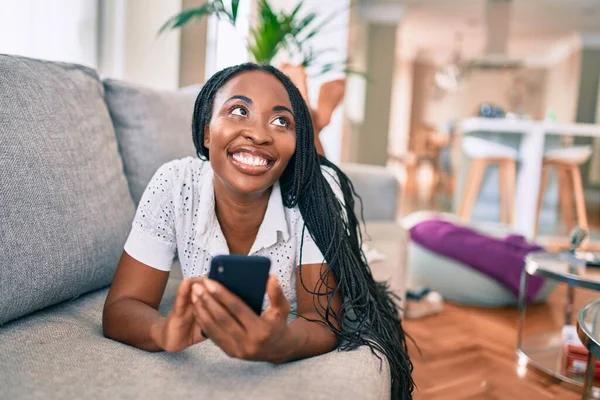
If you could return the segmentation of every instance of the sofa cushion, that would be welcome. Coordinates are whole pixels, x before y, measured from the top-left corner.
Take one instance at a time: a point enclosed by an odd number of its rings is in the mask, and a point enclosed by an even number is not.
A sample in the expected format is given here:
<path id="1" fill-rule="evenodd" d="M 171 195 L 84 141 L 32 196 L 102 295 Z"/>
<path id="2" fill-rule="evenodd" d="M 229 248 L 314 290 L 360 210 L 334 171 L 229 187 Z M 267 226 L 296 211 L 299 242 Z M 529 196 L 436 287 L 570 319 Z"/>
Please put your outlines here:
<path id="1" fill-rule="evenodd" d="M 194 87 L 176 92 L 159 91 L 116 80 L 104 80 L 106 102 L 114 124 L 127 178 L 134 202 L 138 204 L 144 190 L 159 166 L 171 160 L 196 155 L 191 133 L 192 114 L 199 87 Z"/>
<path id="2" fill-rule="evenodd" d="M 134 216 L 134 207 L 127 185 L 110 116 L 104 102 L 103 85 L 93 70 L 77 65 L 41 61 L 0 54 L 0 324 L 28 313 L 107 285 L 111 281 Z"/>
<path id="3" fill-rule="evenodd" d="M 348 176 L 361 200 L 355 202 L 355 212 L 360 219 L 361 213 L 361 202 L 362 200 L 363 214 L 365 221 L 396 221 L 398 206 L 398 194 L 399 188 L 397 180 L 393 172 L 385 167 L 381 166 L 348 163 L 340 164 L 341 170 Z"/>
<path id="4" fill-rule="evenodd" d="M 0 397 L 7 398 L 50 399 L 78 398 L 87 399 L 157 399 L 186 398 L 209 399 L 305 399 L 309 400 L 338 398 L 349 399 L 390 399 L 390 382 L 387 362 L 382 363 L 365 347 L 349 352 L 332 352 L 321 356 L 277 366 L 268 363 L 250 362 L 230 358 L 210 341 L 193 346 L 180 353 L 150 353 L 102 337 L 101 316 L 106 290 L 102 290 L 21 319 L 0 328 Z M 161 307 L 163 314 L 170 310 L 179 280 L 170 278 Z"/>

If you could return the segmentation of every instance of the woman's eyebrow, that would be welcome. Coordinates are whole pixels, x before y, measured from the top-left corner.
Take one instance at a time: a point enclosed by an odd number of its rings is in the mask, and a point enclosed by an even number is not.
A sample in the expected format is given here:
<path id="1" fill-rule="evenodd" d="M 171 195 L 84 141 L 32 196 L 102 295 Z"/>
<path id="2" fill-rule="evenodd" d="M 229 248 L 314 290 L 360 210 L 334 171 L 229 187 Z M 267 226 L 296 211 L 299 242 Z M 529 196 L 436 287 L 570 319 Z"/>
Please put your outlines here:
<path id="1" fill-rule="evenodd" d="M 278 105 L 273 107 L 273 111 L 286 111 L 293 115 L 293 112 L 287 107 L 280 105 Z"/>
<path id="2" fill-rule="evenodd" d="M 252 105 L 253 101 L 249 98 L 245 96 L 241 95 L 234 95 L 224 102 L 224 104 L 232 100 L 237 99 L 241 100 L 246 103 L 250 105 Z"/>

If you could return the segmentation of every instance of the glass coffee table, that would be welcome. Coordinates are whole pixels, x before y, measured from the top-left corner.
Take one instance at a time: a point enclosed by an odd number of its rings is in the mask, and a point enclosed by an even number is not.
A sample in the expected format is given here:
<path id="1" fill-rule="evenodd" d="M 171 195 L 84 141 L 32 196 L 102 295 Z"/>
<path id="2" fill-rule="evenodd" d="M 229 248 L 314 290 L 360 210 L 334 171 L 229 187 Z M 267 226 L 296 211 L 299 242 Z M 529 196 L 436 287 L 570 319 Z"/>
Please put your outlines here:
<path id="1" fill-rule="evenodd" d="M 600 359 L 600 299 L 591 302 L 582 308 L 578 315 L 577 333 L 581 341 L 589 352 L 587 360 L 583 391 L 584 399 L 592 399 L 594 395 L 598 396 L 599 392 L 594 386 L 594 379 L 597 359 Z"/>
<path id="2" fill-rule="evenodd" d="M 529 253 L 525 260 L 525 265 L 521 277 L 519 297 L 519 313 L 517 347 L 517 352 L 520 366 L 529 365 L 549 375 L 559 379 L 575 387 L 583 387 L 584 379 L 583 374 L 568 373 L 563 356 L 563 345 L 562 330 L 525 334 L 526 310 L 527 306 L 525 293 L 526 294 L 529 276 L 538 276 L 558 282 L 567 284 L 566 296 L 564 310 L 564 326 L 573 326 L 575 321 L 573 317 L 575 292 L 576 287 L 600 291 L 600 269 L 585 267 L 585 261 L 568 252 L 557 253 L 541 252 Z"/>

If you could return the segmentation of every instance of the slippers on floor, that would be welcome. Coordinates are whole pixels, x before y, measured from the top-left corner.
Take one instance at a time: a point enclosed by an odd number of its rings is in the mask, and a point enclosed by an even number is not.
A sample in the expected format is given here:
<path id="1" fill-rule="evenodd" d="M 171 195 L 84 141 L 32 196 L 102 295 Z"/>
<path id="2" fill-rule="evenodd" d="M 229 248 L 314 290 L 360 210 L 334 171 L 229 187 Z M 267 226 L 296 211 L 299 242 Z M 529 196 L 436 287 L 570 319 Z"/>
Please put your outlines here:
<path id="1" fill-rule="evenodd" d="M 420 299 L 408 297 L 406 306 L 405 315 L 406 319 L 417 319 L 436 314 L 442 311 L 444 302 L 442 297 L 438 292 L 429 291 L 427 294 L 423 295 Z"/>

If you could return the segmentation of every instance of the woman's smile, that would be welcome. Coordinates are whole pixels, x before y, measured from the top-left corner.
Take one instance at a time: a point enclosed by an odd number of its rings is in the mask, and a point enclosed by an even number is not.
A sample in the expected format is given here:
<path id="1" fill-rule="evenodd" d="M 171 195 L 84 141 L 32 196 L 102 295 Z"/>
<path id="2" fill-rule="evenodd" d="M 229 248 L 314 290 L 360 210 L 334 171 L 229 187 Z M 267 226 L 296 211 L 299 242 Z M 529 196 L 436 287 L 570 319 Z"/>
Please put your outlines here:
<path id="1" fill-rule="evenodd" d="M 248 149 L 244 148 L 228 154 L 228 158 L 236 169 L 240 172 L 249 175 L 259 175 L 264 173 L 271 169 L 275 162 L 276 161 L 268 156 L 261 154 L 262 152 L 252 149 Z"/>

